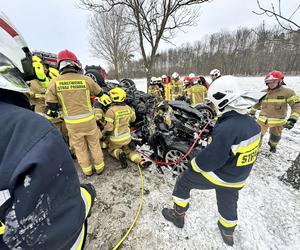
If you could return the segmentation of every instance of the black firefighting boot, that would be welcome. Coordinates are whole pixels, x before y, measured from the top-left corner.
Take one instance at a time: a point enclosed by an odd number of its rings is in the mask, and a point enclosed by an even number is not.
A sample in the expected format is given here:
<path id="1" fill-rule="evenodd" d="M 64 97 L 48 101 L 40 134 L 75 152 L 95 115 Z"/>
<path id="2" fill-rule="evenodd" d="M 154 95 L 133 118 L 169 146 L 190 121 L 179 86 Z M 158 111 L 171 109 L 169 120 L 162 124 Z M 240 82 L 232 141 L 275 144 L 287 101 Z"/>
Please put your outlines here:
<path id="1" fill-rule="evenodd" d="M 179 228 L 183 228 L 184 224 L 184 221 L 185 213 L 187 210 L 189 206 L 188 204 L 186 207 L 181 207 L 175 204 L 173 209 L 167 208 L 163 208 L 162 213 L 165 219 L 171 222 L 176 226 Z"/>
<path id="2" fill-rule="evenodd" d="M 119 160 L 121 164 L 122 169 L 123 168 L 127 168 L 128 166 L 127 157 L 125 153 L 126 152 L 121 152 L 119 156 Z"/>
<path id="3" fill-rule="evenodd" d="M 270 147 L 269 151 L 273 153 L 276 153 L 276 146 L 272 145 L 269 141 L 268 144 Z"/>
<path id="4" fill-rule="evenodd" d="M 224 243 L 230 246 L 233 246 L 234 242 L 233 237 L 233 233 L 235 229 L 236 226 L 228 228 L 224 227 L 218 220 L 218 226 L 222 237 L 224 242 L 226 242 Z"/>

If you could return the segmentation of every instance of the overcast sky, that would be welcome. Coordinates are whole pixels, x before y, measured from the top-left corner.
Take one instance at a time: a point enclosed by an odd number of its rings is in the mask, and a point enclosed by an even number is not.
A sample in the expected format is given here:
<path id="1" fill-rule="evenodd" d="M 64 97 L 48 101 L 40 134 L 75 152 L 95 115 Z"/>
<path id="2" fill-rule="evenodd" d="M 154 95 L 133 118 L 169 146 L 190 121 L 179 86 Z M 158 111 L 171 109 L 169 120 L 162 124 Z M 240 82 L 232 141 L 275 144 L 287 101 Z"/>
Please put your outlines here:
<path id="1" fill-rule="evenodd" d="M 31 50 L 41 50 L 56 53 L 63 49 L 68 49 L 72 51 L 76 54 L 83 64 L 104 64 L 103 61 L 92 57 L 89 49 L 87 21 L 91 13 L 77 7 L 78 0 L 12 0 L 8 1 L 1 1 L 1 10 L 7 15 L 23 36 L 27 42 Z M 178 47 L 183 43 L 199 40 L 206 35 L 219 31 L 222 29 L 233 30 L 241 26 L 255 27 L 265 21 L 266 24 L 274 24 L 276 20 L 263 16 L 258 16 L 251 12 L 258 9 L 256 0 L 214 0 L 209 3 L 202 4 L 201 15 L 199 18 L 199 24 L 195 27 L 190 27 L 185 29 L 186 33 L 179 31 L 172 42 Z M 300 0 L 281 0 L 284 7 L 284 11 L 287 15 L 292 13 L 295 8 L 299 5 Z M 271 0 L 259 0 L 264 6 L 269 7 Z M 300 10 L 293 19 L 300 23 Z M 173 45 L 162 44 L 161 48 L 166 48 Z M 277 3 L 277 0 L 272 1 Z"/>

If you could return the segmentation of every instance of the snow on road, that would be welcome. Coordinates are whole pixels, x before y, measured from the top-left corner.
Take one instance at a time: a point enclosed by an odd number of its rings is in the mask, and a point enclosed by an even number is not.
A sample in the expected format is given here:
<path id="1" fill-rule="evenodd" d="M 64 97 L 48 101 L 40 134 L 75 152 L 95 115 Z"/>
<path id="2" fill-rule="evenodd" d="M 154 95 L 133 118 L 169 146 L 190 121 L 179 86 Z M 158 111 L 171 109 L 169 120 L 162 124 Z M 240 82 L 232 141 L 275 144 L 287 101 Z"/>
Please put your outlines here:
<path id="1" fill-rule="evenodd" d="M 157 173 L 154 166 L 144 171 L 145 179 L 145 189 L 150 192 L 145 197 L 142 211 L 135 227 L 121 249 L 184 249 L 188 250 L 199 249 L 300 249 L 300 190 L 295 190 L 279 181 L 278 177 L 282 175 L 291 164 L 300 150 L 300 123 L 298 123 L 293 130 L 284 130 L 283 135 L 276 154 L 269 154 L 266 135 L 261 152 L 244 189 L 240 191 L 240 197 L 238 205 L 239 222 L 235 234 L 235 244 L 233 248 L 227 246 L 223 243 L 217 227 L 218 214 L 214 190 L 202 191 L 192 190 L 190 208 L 187 213 L 185 226 L 182 230 L 177 228 L 162 217 L 161 211 L 164 206 L 172 206 L 171 195 L 175 180 L 167 170 L 164 175 Z M 90 226 L 88 230 L 89 235 L 87 249 L 112 249 L 131 224 L 140 199 L 138 170 L 133 163 L 128 169 L 121 169 L 118 162 L 106 155 L 106 171 L 100 176 L 94 176 L 88 179 L 80 174 L 82 181 L 88 181 L 93 183 L 97 189 L 98 199 L 89 222 Z M 253 85 L 253 88 L 264 88 L 263 77 L 243 77 L 240 82 Z M 286 77 L 286 83 L 300 95 L 300 77 Z M 137 89 L 145 90 L 145 79 L 136 79 Z"/>

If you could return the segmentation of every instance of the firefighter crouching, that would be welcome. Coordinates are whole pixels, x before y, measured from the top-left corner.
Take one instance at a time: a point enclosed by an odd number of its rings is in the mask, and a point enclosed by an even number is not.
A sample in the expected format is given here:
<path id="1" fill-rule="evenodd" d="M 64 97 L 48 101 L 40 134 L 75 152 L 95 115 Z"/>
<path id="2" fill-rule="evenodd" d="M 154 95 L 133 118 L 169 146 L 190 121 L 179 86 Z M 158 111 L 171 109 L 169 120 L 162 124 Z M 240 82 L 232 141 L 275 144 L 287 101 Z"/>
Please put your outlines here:
<path id="1" fill-rule="evenodd" d="M 109 93 L 111 99 L 113 103 L 112 104 L 107 111 L 105 115 L 106 124 L 103 131 L 103 135 L 108 137 L 108 150 L 109 154 L 120 161 L 122 168 L 128 167 L 127 158 L 133 162 L 140 165 L 140 166 L 145 167 L 149 165 L 149 162 L 143 161 L 140 155 L 135 151 L 135 147 L 133 143 L 131 138 L 130 127 L 130 123 L 134 122 L 136 118 L 135 111 L 124 102 L 126 98 L 126 92 L 122 89 L 117 87 L 110 90 Z"/>
<path id="2" fill-rule="evenodd" d="M 237 224 L 237 205 L 239 190 L 243 188 L 246 180 L 250 173 L 259 150 L 260 136 L 260 127 L 247 113 L 248 109 L 258 100 L 251 99 L 251 96 L 247 96 L 248 91 L 242 89 L 239 80 L 232 76 L 225 76 L 216 80 L 216 84 L 211 85 L 208 91 L 208 97 L 222 113 L 217 122 L 212 134 L 212 142 L 195 157 L 191 162 L 191 167 L 181 174 L 178 178 L 173 191 L 174 205 L 174 209 L 164 208 L 162 213 L 166 220 L 173 222 L 179 228 L 183 228 L 185 214 L 189 207 L 190 190 L 195 189 L 205 190 L 208 189 L 215 189 L 218 209 L 220 216 L 218 223 L 221 235 L 225 243 L 229 245 L 233 245 L 233 233 Z M 260 97 L 264 94 L 260 92 Z"/>
<path id="3" fill-rule="evenodd" d="M 30 105 L 26 95 L 30 90 L 28 86 L 24 80 L 30 80 L 35 77 L 30 52 L 25 42 L 6 17 L 0 13 L 0 120 L 1 134 L 0 157 L 0 249 L 83 249 L 88 225 L 87 218 L 95 199 L 96 194 L 92 184 L 80 185 L 77 173 L 65 142 L 59 132 L 48 122 L 43 118 L 30 110 Z"/>
<path id="4" fill-rule="evenodd" d="M 95 117 L 97 121 L 98 126 L 101 131 L 103 130 L 106 123 L 105 118 L 105 114 L 112 102 L 110 98 L 107 94 L 103 94 L 101 97 L 97 97 L 94 102 L 93 106 L 94 106 Z M 101 138 L 100 139 L 100 144 L 102 149 L 108 148 L 108 145 L 107 138 L 103 137 Z"/>
<path id="5" fill-rule="evenodd" d="M 269 89 L 265 90 L 266 94 L 259 102 L 252 107 L 250 114 L 254 117 L 257 110 L 261 109 L 259 116 L 257 120 L 261 128 L 261 132 L 262 138 L 269 129 L 270 136 L 268 143 L 270 147 L 270 152 L 274 153 L 276 152 L 276 148 L 281 138 L 281 135 L 283 128 L 292 129 L 297 121 L 300 113 L 300 100 L 293 90 L 284 87 L 285 84 L 283 80 L 284 76 L 282 72 L 274 70 L 266 75 L 265 82 L 268 88 Z M 286 122 L 285 119 L 287 115 L 288 105 L 291 107 L 291 115 Z"/>
<path id="6" fill-rule="evenodd" d="M 51 116 L 55 118 L 57 116 L 57 112 L 60 106 L 62 107 L 63 116 L 68 132 L 70 143 L 70 147 L 74 149 L 78 162 L 84 174 L 88 176 L 93 175 L 93 164 L 97 174 L 101 174 L 104 169 L 104 161 L 102 152 L 99 141 L 101 136 L 101 133 L 97 126 L 93 109 L 91 104 L 90 97 L 92 95 L 98 96 L 102 94 L 102 88 L 90 78 L 81 74 L 81 65 L 76 56 L 71 52 L 67 50 L 64 50 L 60 52 L 59 51 L 57 60 L 59 69 L 61 75 L 51 81 L 46 96 L 46 101 L 48 109 L 47 115 Z M 90 151 L 92 162 L 90 160 L 89 151 Z"/>

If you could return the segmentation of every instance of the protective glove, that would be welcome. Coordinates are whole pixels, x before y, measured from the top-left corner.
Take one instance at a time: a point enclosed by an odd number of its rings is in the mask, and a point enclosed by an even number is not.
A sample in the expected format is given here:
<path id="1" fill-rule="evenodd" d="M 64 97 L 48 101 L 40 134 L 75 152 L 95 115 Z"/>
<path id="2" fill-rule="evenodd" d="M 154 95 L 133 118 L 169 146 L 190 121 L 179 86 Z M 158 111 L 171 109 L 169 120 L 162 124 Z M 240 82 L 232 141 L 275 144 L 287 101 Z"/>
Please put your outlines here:
<path id="1" fill-rule="evenodd" d="M 285 124 L 284 123 L 284 128 L 290 129 L 289 130 L 293 128 L 296 122 L 296 120 L 290 118 L 290 120 L 289 118 Z"/>
<path id="2" fill-rule="evenodd" d="M 48 109 L 46 113 L 46 115 L 52 118 L 57 118 L 59 116 L 58 111 L 53 111 L 55 110 Z"/>

